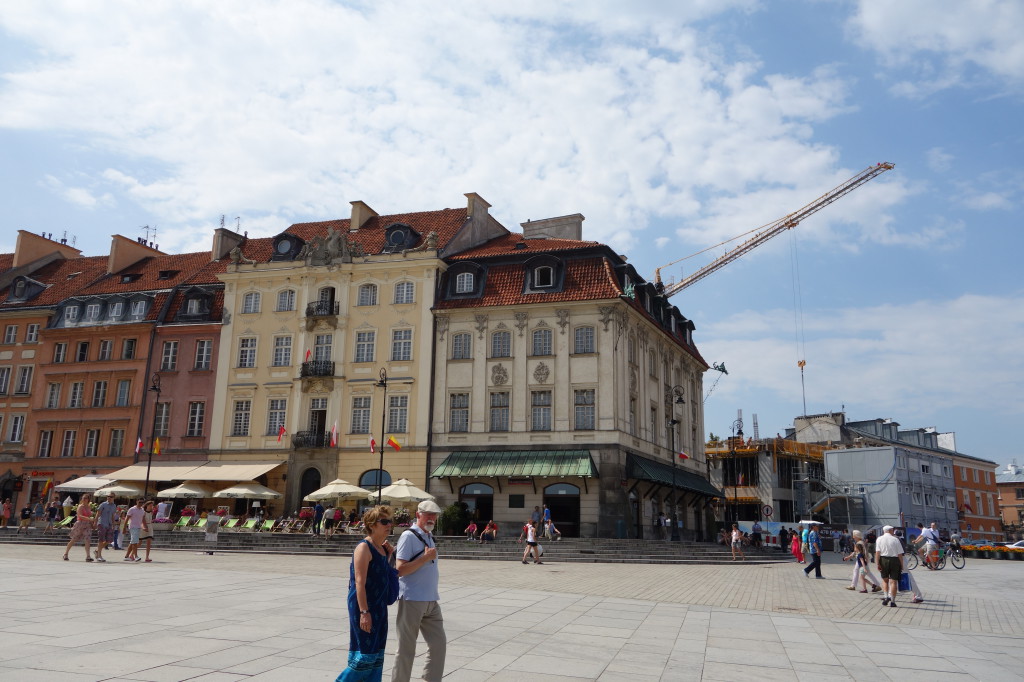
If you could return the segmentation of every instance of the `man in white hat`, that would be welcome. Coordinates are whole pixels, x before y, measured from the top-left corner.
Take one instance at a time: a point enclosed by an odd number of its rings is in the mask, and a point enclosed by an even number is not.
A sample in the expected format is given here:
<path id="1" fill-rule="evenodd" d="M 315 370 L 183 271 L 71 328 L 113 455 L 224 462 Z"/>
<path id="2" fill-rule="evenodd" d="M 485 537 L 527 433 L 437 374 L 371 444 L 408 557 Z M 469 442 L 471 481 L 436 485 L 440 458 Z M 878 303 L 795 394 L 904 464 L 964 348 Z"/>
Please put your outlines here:
<path id="1" fill-rule="evenodd" d="M 877 565 L 883 584 L 884 596 L 882 600 L 883 606 L 896 607 L 896 598 L 900 577 L 903 571 L 904 564 L 903 547 L 894 534 L 894 527 L 886 524 L 883 528 L 883 534 L 876 542 L 875 548 Z"/>
<path id="2" fill-rule="evenodd" d="M 398 633 L 398 650 L 393 669 L 392 682 L 405 682 L 410 680 L 417 638 L 421 632 L 428 647 L 422 678 L 431 682 L 439 682 L 443 675 L 446 652 L 446 637 L 439 600 L 439 577 L 436 546 L 432 534 L 441 507 L 429 500 L 418 504 L 415 523 L 401 535 L 397 545 L 396 555 L 400 586 L 396 626 Z"/>

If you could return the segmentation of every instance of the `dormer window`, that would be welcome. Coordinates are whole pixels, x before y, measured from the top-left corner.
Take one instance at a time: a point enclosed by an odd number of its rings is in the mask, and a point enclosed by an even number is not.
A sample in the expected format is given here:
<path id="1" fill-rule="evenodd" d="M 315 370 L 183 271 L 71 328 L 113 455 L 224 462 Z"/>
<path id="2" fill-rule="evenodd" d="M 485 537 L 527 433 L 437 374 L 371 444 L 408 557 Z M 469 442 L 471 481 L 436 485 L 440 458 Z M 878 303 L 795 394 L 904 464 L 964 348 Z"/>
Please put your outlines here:
<path id="1" fill-rule="evenodd" d="M 541 266 L 534 269 L 534 277 L 533 286 L 539 288 L 553 287 L 554 283 L 554 269 L 549 266 Z"/>
<path id="2" fill-rule="evenodd" d="M 14 287 L 14 297 L 18 299 L 22 299 L 25 295 L 26 285 L 24 280 L 18 280 Z"/>
<path id="3" fill-rule="evenodd" d="M 179 274 L 179 270 L 161 270 L 158 274 L 158 280 L 167 280 L 172 278 Z"/>
<path id="4" fill-rule="evenodd" d="M 131 305 L 131 314 L 133 317 L 140 318 L 145 315 L 147 306 L 145 301 L 134 301 Z"/>
<path id="5" fill-rule="evenodd" d="M 123 301 L 116 301 L 109 304 L 108 313 L 108 318 L 116 318 L 120 317 L 123 313 Z"/>
<path id="6" fill-rule="evenodd" d="M 130 283 L 138 280 L 142 276 L 138 274 L 123 274 L 120 279 L 121 283 Z"/>
<path id="7" fill-rule="evenodd" d="M 473 273 L 460 273 L 456 276 L 455 287 L 455 294 L 461 294 L 472 293 L 474 289 L 475 279 Z"/>
<path id="8" fill-rule="evenodd" d="M 395 223 L 385 228 L 385 244 L 383 248 L 383 253 L 394 253 L 409 249 L 415 246 L 419 239 L 420 235 L 413 230 L 409 225 L 402 223 Z"/>
<path id="9" fill-rule="evenodd" d="M 86 306 L 85 320 L 95 320 L 99 318 L 100 310 L 101 307 L 100 304 L 90 304 Z"/>
<path id="10" fill-rule="evenodd" d="M 565 273 L 565 266 L 563 260 L 548 254 L 543 254 L 528 259 L 524 264 L 524 278 L 523 293 L 527 294 L 534 293 L 549 293 L 562 290 Z"/>
<path id="11" fill-rule="evenodd" d="M 64 319 L 66 323 L 73 323 L 77 321 L 79 316 L 79 306 L 70 306 L 65 308 L 64 315 Z"/>
<path id="12" fill-rule="evenodd" d="M 467 261 L 455 263 L 444 276 L 443 286 L 449 298 L 470 298 L 482 296 L 486 281 L 486 269 L 475 263 Z"/>
<path id="13" fill-rule="evenodd" d="M 202 313 L 202 300 L 197 298 L 192 298 L 187 300 L 186 305 L 186 310 L 187 314 L 192 315 L 197 315 Z"/>

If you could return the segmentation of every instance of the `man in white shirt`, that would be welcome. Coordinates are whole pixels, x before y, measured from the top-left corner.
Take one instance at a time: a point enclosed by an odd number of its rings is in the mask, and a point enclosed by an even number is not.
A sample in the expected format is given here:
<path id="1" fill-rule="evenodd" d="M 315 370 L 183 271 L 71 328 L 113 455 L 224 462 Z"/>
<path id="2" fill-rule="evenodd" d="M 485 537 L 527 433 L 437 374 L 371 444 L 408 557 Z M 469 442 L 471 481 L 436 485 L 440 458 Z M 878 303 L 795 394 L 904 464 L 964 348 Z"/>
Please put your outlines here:
<path id="1" fill-rule="evenodd" d="M 938 557 L 938 546 L 940 541 L 936 523 L 932 522 L 929 528 L 921 530 L 920 536 L 924 542 L 922 555 L 925 565 L 930 569 L 934 569 L 934 564 Z"/>
<path id="2" fill-rule="evenodd" d="M 409 682 L 418 636 L 422 635 L 428 649 L 421 678 L 430 682 L 440 682 L 443 675 L 446 652 L 446 637 L 439 600 L 439 579 L 437 551 L 432 532 L 441 509 L 435 502 L 428 500 L 418 504 L 415 523 L 399 537 L 396 552 L 396 564 L 399 574 L 400 590 L 396 620 L 398 635 L 398 646 L 392 674 L 392 682 Z"/>
<path id="3" fill-rule="evenodd" d="M 894 527 L 886 524 L 883 528 L 883 535 L 876 540 L 875 549 L 877 567 L 883 581 L 883 591 L 885 595 L 882 600 L 883 606 L 896 607 L 896 597 L 898 590 L 899 582 L 904 566 L 903 547 L 893 533 Z"/>

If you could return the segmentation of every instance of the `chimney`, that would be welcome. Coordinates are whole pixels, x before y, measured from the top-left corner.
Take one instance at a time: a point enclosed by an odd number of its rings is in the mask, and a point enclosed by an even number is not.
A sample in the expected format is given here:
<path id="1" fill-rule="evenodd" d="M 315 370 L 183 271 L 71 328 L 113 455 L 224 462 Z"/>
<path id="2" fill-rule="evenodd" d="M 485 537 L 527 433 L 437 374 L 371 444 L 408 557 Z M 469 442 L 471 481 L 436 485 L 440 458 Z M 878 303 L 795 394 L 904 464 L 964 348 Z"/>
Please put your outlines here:
<path id="1" fill-rule="evenodd" d="M 526 239 L 546 238 L 582 241 L 582 222 L 586 219 L 581 213 L 539 220 L 530 220 L 520 225 L 523 229 L 523 234 Z"/>
<path id="2" fill-rule="evenodd" d="M 107 269 L 107 274 L 118 272 L 148 257 L 160 255 L 167 255 L 144 243 L 140 243 L 119 235 L 113 235 Z"/>
<path id="3" fill-rule="evenodd" d="M 22 230 L 18 230 L 14 256 L 11 267 L 15 268 L 33 262 L 42 257 L 55 252 L 59 253 L 65 259 L 81 258 L 81 251 L 65 244 L 55 242 L 43 236 Z"/>
<path id="4" fill-rule="evenodd" d="M 233 231 L 220 227 L 215 230 L 211 253 L 211 260 L 218 261 L 226 257 L 235 246 L 240 246 L 245 240 L 245 236 Z"/>
<path id="5" fill-rule="evenodd" d="M 350 202 L 352 208 L 349 232 L 357 232 L 370 218 L 379 216 L 377 212 L 364 202 L 359 200 Z"/>

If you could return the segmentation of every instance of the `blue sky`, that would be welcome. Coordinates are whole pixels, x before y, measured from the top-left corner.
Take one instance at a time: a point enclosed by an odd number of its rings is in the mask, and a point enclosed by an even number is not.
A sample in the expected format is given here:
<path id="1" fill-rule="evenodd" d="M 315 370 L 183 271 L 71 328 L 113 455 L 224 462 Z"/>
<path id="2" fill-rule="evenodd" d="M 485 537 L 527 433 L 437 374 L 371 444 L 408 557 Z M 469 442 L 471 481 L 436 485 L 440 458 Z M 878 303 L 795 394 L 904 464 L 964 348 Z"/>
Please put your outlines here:
<path id="1" fill-rule="evenodd" d="M 797 359 L 806 358 L 806 400 L 809 413 L 843 409 L 852 420 L 891 416 L 905 426 L 956 432 L 959 450 L 1001 462 L 1024 454 L 1010 437 L 1022 420 L 1024 289 L 1020 281 L 1024 64 L 1024 4 L 1013 1 L 734 1 L 514 3 L 327 2 L 96 2 L 11 2 L 0 4 L 0 196 L 5 208 L 0 250 L 13 251 L 15 229 L 66 234 L 88 255 L 107 253 L 111 233 L 138 237 L 142 225 L 154 226 L 165 252 L 206 249 L 222 214 L 255 237 L 277 233 L 292 222 L 347 217 L 350 200 L 364 200 L 381 213 L 463 206 L 465 192 L 478 191 L 510 230 L 525 220 L 581 212 L 586 238 L 610 242 L 644 272 L 783 216 L 876 161 L 892 161 L 897 167 L 775 240 L 671 299 L 697 326 L 696 338 L 705 357 L 730 368 L 706 401 L 706 432 L 726 433 L 738 409 L 757 415 L 763 436 L 783 431 L 803 409 Z M 674 280 L 706 262 L 705 255 L 664 270 Z"/>

